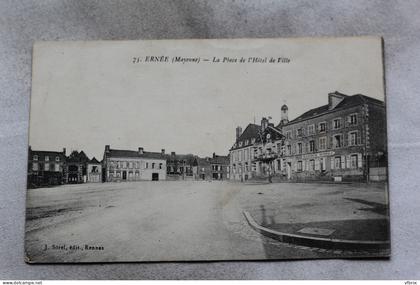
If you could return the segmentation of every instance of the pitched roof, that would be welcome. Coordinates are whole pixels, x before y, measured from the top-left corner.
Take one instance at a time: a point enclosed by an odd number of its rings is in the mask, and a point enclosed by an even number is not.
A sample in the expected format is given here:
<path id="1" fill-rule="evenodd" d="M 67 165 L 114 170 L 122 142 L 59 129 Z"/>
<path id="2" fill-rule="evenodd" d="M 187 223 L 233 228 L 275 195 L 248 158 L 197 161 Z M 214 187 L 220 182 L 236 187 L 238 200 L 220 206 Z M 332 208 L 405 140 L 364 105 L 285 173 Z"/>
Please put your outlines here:
<path id="1" fill-rule="evenodd" d="M 86 154 L 82 151 L 79 152 L 75 150 L 71 152 L 71 153 L 67 159 L 68 162 L 72 162 L 85 163 L 90 161 Z"/>
<path id="2" fill-rule="evenodd" d="M 210 163 L 221 164 L 229 164 L 229 157 L 227 156 L 218 156 L 217 154 L 217 156 L 210 158 Z"/>
<path id="3" fill-rule="evenodd" d="M 345 96 L 343 99 L 334 109 L 330 110 L 328 104 L 312 109 L 304 113 L 288 123 L 289 124 L 299 121 L 311 118 L 312 117 L 337 110 L 339 109 L 348 108 L 367 103 L 378 104 L 384 105 L 383 101 L 376 99 L 360 94 L 355 94 L 357 95 Z"/>
<path id="4" fill-rule="evenodd" d="M 197 156 L 192 154 L 174 154 L 176 155 L 170 154 L 165 154 L 164 157 L 165 158 L 169 161 L 184 161 L 184 160 L 189 164 L 193 164 Z"/>
<path id="5" fill-rule="evenodd" d="M 130 150 L 126 150 L 110 149 L 108 155 L 110 157 L 132 158 L 144 158 L 161 159 L 165 159 L 165 155 L 159 152 L 149 152 L 143 151 L 143 153 L 141 153 L 137 151 Z"/>
<path id="6" fill-rule="evenodd" d="M 238 143 L 241 142 L 243 143 L 244 142 L 247 140 L 251 140 L 253 138 L 257 139 L 259 136 L 259 132 L 261 128 L 261 126 L 254 124 L 248 124 L 248 125 L 238 139 L 237 138 L 235 145 L 230 149 L 235 149 L 243 147 L 244 146 L 238 147 Z"/>
<path id="7" fill-rule="evenodd" d="M 96 164 L 100 164 L 100 163 L 94 156 L 90 161 L 89 163 Z"/>

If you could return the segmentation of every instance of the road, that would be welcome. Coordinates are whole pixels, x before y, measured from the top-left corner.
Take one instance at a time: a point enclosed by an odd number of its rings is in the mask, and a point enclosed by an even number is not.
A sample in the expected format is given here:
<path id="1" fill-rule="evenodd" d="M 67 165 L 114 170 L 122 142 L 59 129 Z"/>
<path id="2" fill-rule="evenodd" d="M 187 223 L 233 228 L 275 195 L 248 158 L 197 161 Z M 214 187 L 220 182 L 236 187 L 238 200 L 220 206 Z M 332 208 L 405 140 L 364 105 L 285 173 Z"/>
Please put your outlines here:
<path id="1" fill-rule="evenodd" d="M 261 205 L 266 205 L 267 209 L 282 208 L 294 203 L 298 206 L 296 220 L 302 215 L 302 203 L 307 205 L 308 214 L 312 208 L 322 212 L 319 207 L 328 199 L 341 202 L 342 186 L 318 185 L 309 185 L 286 184 L 247 185 L 241 183 L 196 181 L 161 181 L 157 182 L 138 182 L 68 185 L 51 188 L 28 189 L 26 236 L 26 254 L 29 262 L 97 262 L 142 261 L 209 260 L 253 260 L 266 259 L 334 257 L 333 252 L 321 252 L 278 242 L 262 236 L 249 227 L 243 215 L 243 210 L 252 211 L 258 220 L 258 212 Z M 359 192 L 377 200 L 385 197 L 380 189 L 369 190 L 346 186 L 351 196 L 360 197 Z M 331 194 L 318 198 L 314 198 L 318 192 Z M 336 213 L 340 212 L 340 205 L 336 205 Z M 357 202 L 344 201 L 348 204 Z"/>

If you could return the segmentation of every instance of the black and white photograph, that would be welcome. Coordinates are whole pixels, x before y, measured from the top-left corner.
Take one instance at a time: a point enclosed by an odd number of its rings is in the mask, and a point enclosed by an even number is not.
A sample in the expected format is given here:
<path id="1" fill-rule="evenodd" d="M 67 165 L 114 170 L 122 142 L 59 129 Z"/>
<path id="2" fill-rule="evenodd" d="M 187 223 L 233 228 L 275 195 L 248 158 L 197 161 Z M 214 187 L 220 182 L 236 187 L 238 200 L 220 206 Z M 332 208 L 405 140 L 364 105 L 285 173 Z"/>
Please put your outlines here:
<path id="1" fill-rule="evenodd" d="M 270 260 L 390 257 L 390 234 L 386 105 L 383 60 L 383 42 L 381 37 L 311 38 L 105 41 L 42 41 L 34 43 L 29 129 L 25 240 L 25 261 L 31 263 L 141 262 L 174 261 Z"/>

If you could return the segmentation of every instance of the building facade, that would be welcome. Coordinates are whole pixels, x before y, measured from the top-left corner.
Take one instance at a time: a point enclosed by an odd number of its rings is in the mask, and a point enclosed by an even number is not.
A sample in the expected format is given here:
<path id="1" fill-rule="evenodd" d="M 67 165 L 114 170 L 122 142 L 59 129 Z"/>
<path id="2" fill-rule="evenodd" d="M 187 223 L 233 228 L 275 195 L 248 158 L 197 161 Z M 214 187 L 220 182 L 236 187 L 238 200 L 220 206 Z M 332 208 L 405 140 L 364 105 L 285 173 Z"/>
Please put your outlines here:
<path id="1" fill-rule="evenodd" d="M 66 151 L 65 147 L 61 152 L 53 151 L 44 151 L 32 150 L 31 146 L 29 146 L 28 155 L 28 165 L 27 182 L 28 188 L 34 188 L 47 186 L 60 185 L 65 183 L 65 175 Z"/>
<path id="2" fill-rule="evenodd" d="M 88 164 L 90 160 L 84 152 L 85 151 L 81 151 L 73 150 L 70 154 L 66 159 L 66 168 L 65 179 L 66 183 L 75 184 L 82 183 L 86 183 L 87 181 L 88 168 Z"/>
<path id="3" fill-rule="evenodd" d="M 87 182 L 90 183 L 97 183 L 102 182 L 102 165 L 94 156 L 87 164 Z"/>
<path id="4" fill-rule="evenodd" d="M 200 158 L 197 157 L 194 163 L 193 173 L 196 180 L 226 180 L 230 179 L 230 167 L 229 163 L 230 161 L 229 156 L 223 156 L 217 155 L 213 153 L 212 157 Z"/>
<path id="5" fill-rule="evenodd" d="M 230 179 L 237 181 L 244 181 L 254 177 L 256 174 L 256 164 L 253 163 L 254 159 L 254 145 L 259 137 L 260 135 L 261 126 L 254 124 L 249 124 L 242 133 L 242 127 L 236 127 L 236 140 L 235 142 L 229 151 L 230 165 Z"/>
<path id="6" fill-rule="evenodd" d="M 147 180 L 152 181 L 162 180 L 166 180 L 167 167 L 165 154 L 161 152 L 147 152 L 140 146 L 137 151 L 112 149 L 106 144 L 103 159 L 104 182 L 111 182 L 138 181 Z"/>
<path id="7" fill-rule="evenodd" d="M 287 117 L 288 106 L 282 106 L 282 120 L 275 128 L 263 119 L 260 127 L 256 132 L 262 134 L 255 139 L 254 147 L 254 154 L 251 158 L 255 171 L 252 177 L 273 177 L 281 180 L 304 181 L 320 180 L 331 181 L 382 181 L 387 179 L 386 115 L 384 102 L 359 94 L 350 96 L 336 92 L 328 94 L 328 104 L 309 110 L 290 122 Z M 232 175 L 236 175 L 233 168 L 243 161 L 231 159 Z M 231 151 L 235 155 L 240 136 Z M 264 128 L 263 123 L 268 125 Z M 278 134 L 273 138 L 274 133 Z"/>
<path id="8" fill-rule="evenodd" d="M 190 154 L 176 154 L 174 151 L 169 154 L 165 155 L 166 160 L 167 176 L 167 180 L 190 180 L 194 179 L 194 163 L 197 156 Z M 165 154 L 165 150 L 163 148 L 161 153 Z"/>

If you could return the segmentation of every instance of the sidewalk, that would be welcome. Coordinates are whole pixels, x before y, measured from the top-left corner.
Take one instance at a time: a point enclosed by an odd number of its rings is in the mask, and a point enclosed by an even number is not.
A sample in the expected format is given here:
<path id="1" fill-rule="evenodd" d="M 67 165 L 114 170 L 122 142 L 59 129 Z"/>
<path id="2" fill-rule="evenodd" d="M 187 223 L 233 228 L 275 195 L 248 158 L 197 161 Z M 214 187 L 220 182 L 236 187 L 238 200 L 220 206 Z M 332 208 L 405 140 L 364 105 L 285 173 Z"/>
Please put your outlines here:
<path id="1" fill-rule="evenodd" d="M 256 193 L 252 190 L 246 194 L 254 196 L 244 209 L 244 214 L 251 227 L 262 234 L 281 241 L 308 246 L 314 246 L 326 248 L 363 248 L 367 250 L 378 248 L 389 248 L 389 225 L 386 189 L 378 186 L 348 185 L 327 185 L 323 186 L 312 184 L 278 184 L 276 185 L 262 185 Z"/>

